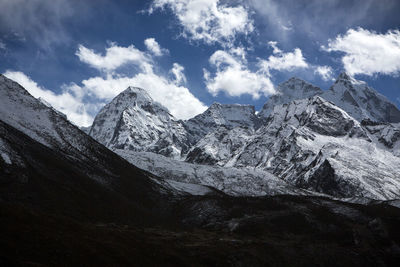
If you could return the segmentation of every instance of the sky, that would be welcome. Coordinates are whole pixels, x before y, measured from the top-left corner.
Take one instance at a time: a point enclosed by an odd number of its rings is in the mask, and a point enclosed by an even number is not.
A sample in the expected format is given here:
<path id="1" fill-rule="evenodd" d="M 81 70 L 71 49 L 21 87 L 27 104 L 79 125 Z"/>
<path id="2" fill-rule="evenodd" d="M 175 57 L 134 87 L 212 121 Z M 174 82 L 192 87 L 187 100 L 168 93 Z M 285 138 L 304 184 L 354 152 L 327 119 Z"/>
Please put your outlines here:
<path id="1" fill-rule="evenodd" d="M 366 82 L 400 107 L 400 0 L 240 0 L 234 1 L 212 0 L 156 0 L 148 1 L 110 0 L 0 0 L 0 72 L 24 86 L 34 96 L 40 98 L 67 115 L 68 119 L 79 126 L 89 126 L 100 109 L 114 97 L 129 86 L 145 88 L 153 99 L 167 107 L 177 119 L 188 119 L 202 112 L 214 102 L 249 104 L 254 105 L 259 111 L 270 95 L 279 93 L 277 85 L 294 76 L 298 77 L 327 90 L 342 71 Z"/>

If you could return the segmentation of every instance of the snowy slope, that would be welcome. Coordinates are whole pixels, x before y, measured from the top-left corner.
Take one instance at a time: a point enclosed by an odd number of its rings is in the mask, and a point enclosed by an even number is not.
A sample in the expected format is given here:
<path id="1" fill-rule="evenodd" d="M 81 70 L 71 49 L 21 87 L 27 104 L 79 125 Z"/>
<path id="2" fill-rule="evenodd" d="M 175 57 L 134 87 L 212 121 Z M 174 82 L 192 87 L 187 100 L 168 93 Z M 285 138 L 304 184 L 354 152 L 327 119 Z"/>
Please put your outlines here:
<path id="1" fill-rule="evenodd" d="M 61 147 L 66 147 L 68 145 L 57 130 L 57 123 L 66 119 L 50 107 L 46 105 L 41 101 L 34 98 L 23 88 L 20 85 L 0 74 L 0 117 L 2 121 L 25 133 L 32 138 L 47 146 L 52 147 L 58 146 Z"/>
<path id="2" fill-rule="evenodd" d="M 221 142 L 204 142 L 204 146 L 197 146 L 198 154 L 204 158 L 208 157 L 207 163 L 223 166 L 250 167 L 269 171 L 288 182 L 299 187 L 339 197 L 366 197 L 374 199 L 391 199 L 400 197 L 400 158 L 396 156 L 382 144 L 374 141 L 375 137 L 356 120 L 330 102 L 317 96 L 309 99 L 297 100 L 285 105 L 275 106 L 274 110 L 267 119 L 267 123 L 259 129 L 251 136 L 247 136 L 245 144 L 241 144 L 238 150 L 224 158 L 218 157 L 218 153 L 209 153 L 215 151 L 226 151 L 228 140 Z M 214 132 L 214 137 L 207 135 L 207 140 L 218 139 L 218 134 Z M 228 137 L 235 134 L 229 132 L 224 135 Z M 212 150 L 208 149 L 212 143 Z"/>
<path id="3" fill-rule="evenodd" d="M 198 184 L 213 187 L 230 195 L 237 196 L 259 196 L 283 194 L 310 195 L 316 195 L 311 192 L 299 189 L 289 184 L 266 171 L 252 168 L 240 168 L 228 167 L 208 166 L 183 162 L 179 161 L 156 154 L 148 152 L 137 152 L 117 149 L 115 152 L 133 164 L 158 176 L 181 183 Z"/>
<path id="4" fill-rule="evenodd" d="M 182 153 L 186 152 L 188 148 L 186 132 L 181 121 L 176 120 L 167 109 L 158 103 L 153 101 L 146 91 L 142 89 L 133 87 L 129 87 L 112 100 L 112 101 L 100 110 L 94 121 L 89 134 L 98 141 L 110 148 L 114 148 L 138 151 L 150 151 L 176 158 L 180 158 Z"/>

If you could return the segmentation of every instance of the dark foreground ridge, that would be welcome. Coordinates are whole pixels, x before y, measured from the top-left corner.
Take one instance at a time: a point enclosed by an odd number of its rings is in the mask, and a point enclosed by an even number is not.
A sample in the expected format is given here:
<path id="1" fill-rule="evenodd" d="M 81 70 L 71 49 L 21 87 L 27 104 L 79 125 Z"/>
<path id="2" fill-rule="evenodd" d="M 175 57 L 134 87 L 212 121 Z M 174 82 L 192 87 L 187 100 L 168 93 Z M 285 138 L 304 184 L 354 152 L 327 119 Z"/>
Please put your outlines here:
<path id="1" fill-rule="evenodd" d="M 377 266 L 395 266 L 400 258 L 400 230 L 400 210 L 385 203 L 378 203 L 365 206 L 334 201 L 324 198 L 293 196 L 282 196 L 259 198 L 237 198 L 219 194 L 204 196 L 178 196 L 161 188 L 142 186 L 140 195 L 135 191 L 136 198 L 129 198 L 123 191 L 111 190 L 92 181 L 76 166 L 77 162 L 47 148 L 7 125 L 1 122 L 0 137 L 16 150 L 27 167 L 11 169 L 0 161 L 1 192 L 0 211 L 0 224 L 1 230 L 0 247 L 1 251 L 0 266 L 74 266 L 78 265 L 105 266 L 137 265 L 192 266 L 226 265 L 239 266 Z M 119 174 L 121 178 L 129 176 L 135 183 L 130 190 L 145 182 L 141 177 L 146 174 L 130 165 L 115 155 L 113 165 L 126 168 L 127 172 Z"/>

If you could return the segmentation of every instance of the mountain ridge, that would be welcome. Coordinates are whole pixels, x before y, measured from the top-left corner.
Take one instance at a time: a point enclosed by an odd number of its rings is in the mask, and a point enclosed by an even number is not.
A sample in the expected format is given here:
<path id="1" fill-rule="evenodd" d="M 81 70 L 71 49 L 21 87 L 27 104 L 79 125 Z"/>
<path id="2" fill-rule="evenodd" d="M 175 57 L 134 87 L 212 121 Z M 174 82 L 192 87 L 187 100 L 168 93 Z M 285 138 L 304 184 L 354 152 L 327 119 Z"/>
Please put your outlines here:
<path id="1" fill-rule="evenodd" d="M 324 91 L 298 78 L 292 78 L 279 85 L 281 94 L 271 97 L 257 115 L 253 106 L 247 105 L 214 103 L 203 113 L 183 122 L 186 150 L 181 150 L 180 157 L 171 157 L 170 166 L 180 166 L 178 162 L 174 163 L 173 159 L 190 163 L 229 168 L 254 168 L 271 173 L 290 184 L 300 188 L 334 196 L 347 198 L 356 196 L 380 199 L 388 199 L 400 197 L 400 178 L 396 173 L 400 171 L 395 165 L 399 159 L 396 150 L 400 145 L 399 125 L 383 121 L 381 125 L 366 125 L 367 120 L 374 121 L 382 117 L 376 117 L 376 113 L 368 112 L 366 117 L 353 118 L 353 114 L 359 114 L 372 106 L 367 104 L 363 110 L 355 99 L 352 107 L 338 97 L 330 101 L 323 97 L 333 91 L 343 93 L 357 89 L 368 92 L 374 89 L 342 72 L 330 90 Z M 151 167 L 141 162 L 140 156 L 124 153 L 124 148 L 108 146 L 125 158 L 134 161 L 148 169 Z M 375 159 L 369 154 L 374 151 L 390 162 Z M 154 173 L 170 173 L 174 178 L 174 170 L 167 170 L 167 163 L 164 171 L 160 169 Z M 350 155 L 356 156 L 363 159 L 350 164 L 345 162 L 351 160 Z M 372 95 L 381 101 L 391 102 L 377 93 Z M 170 156 L 150 149 L 142 149 L 141 152 L 150 152 Z M 352 170 L 360 167 L 365 178 Z M 209 185 L 200 175 L 198 183 Z M 229 181 L 230 177 L 222 175 L 223 181 Z M 143 155 L 143 162 L 151 158 Z M 394 191 L 384 185 L 390 183 Z M 229 192 L 233 191 L 229 187 L 222 191 Z M 254 194 L 255 190 L 249 190 L 247 194 Z M 360 145 L 366 149 L 358 149 L 356 145 Z M 344 152 L 336 155 L 340 149 Z M 374 189 L 373 183 L 379 184 Z M 381 176 L 386 172 L 388 177 Z"/>

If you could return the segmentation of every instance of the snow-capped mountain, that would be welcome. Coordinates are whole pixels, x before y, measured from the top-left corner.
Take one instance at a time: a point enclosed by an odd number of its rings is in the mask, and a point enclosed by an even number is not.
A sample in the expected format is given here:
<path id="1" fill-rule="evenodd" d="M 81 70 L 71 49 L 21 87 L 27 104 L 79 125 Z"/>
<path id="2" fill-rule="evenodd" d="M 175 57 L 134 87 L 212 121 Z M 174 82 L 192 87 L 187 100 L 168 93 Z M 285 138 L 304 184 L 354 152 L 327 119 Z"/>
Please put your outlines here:
<path id="1" fill-rule="evenodd" d="M 311 97 L 322 94 L 324 92 L 320 88 L 293 76 L 289 80 L 278 85 L 276 90 L 277 94 L 269 97 L 269 98 L 261 110 L 258 115 L 262 118 L 268 117 L 271 113 L 276 105 L 286 104 L 294 100 L 303 99 Z"/>
<path id="2" fill-rule="evenodd" d="M 226 104 L 214 103 L 204 112 L 185 122 L 185 127 L 191 139 L 191 143 L 194 144 L 207 134 L 213 132 L 221 126 L 230 129 L 237 127 L 241 127 L 253 129 L 258 127 L 259 123 L 259 120 L 255 113 L 255 109 L 253 105 Z"/>
<path id="3" fill-rule="evenodd" d="M 259 113 L 260 118 L 266 118 L 273 110 L 274 106 L 282 104 L 286 104 L 294 100 L 303 99 L 319 95 L 323 98 L 332 102 L 360 122 L 364 119 L 369 119 L 378 122 L 389 122 L 393 123 L 400 122 L 400 110 L 384 96 L 380 94 L 366 84 L 365 82 L 357 80 L 343 71 L 338 77 L 334 84 L 328 90 L 324 91 L 319 88 L 300 79 L 296 78 L 292 78 L 281 84 L 277 88 L 278 94 L 271 96 L 267 101 Z"/>
<path id="4" fill-rule="evenodd" d="M 145 90 L 134 87 L 129 87 L 117 96 L 108 104 L 102 108 L 96 117 L 90 130 L 89 134 L 94 138 L 111 149 L 123 149 L 135 151 L 149 151 L 175 158 L 178 158 L 189 149 L 187 134 L 182 122 L 174 118 L 164 106 L 154 101 Z"/>
<path id="5" fill-rule="evenodd" d="M 141 261 L 146 265 L 205 265 L 223 265 L 264 266 L 288 255 L 299 249 L 299 245 L 292 240 L 306 240 L 311 242 L 302 242 L 299 256 L 305 265 L 323 265 L 327 254 L 339 256 L 339 266 L 353 261 L 355 254 L 360 255 L 360 266 L 379 265 L 385 260 L 396 263 L 399 255 L 397 230 L 399 214 L 399 201 L 374 201 L 353 197 L 350 201 L 365 201 L 365 205 L 354 205 L 301 189 L 259 168 L 242 168 L 198 165 L 176 160 L 149 152 L 137 152 L 133 150 L 116 150 L 133 164 L 170 179 L 161 179 L 132 165 L 73 125 L 61 114 L 32 96 L 16 83 L 0 75 L 0 204 L 2 239 L 0 246 L 3 252 L 0 261 L 4 266 L 35 265 L 60 265 L 74 266 L 78 263 L 93 264 L 93 255 L 102 255 L 95 261 L 96 265 L 134 265 Z M 317 112 L 319 105 L 333 105 L 317 98 L 304 103 L 296 102 L 276 109 L 275 122 L 269 119 L 271 125 L 279 124 L 284 116 L 290 122 L 288 128 L 301 128 L 294 118 L 304 116 L 301 125 L 320 135 L 334 133 L 334 139 L 353 136 L 361 140 L 376 139 L 382 148 L 397 149 L 398 126 L 365 121 L 361 124 L 367 127 L 367 138 L 358 124 L 339 110 L 322 115 Z M 360 143 L 349 149 L 351 153 L 344 162 L 355 161 L 352 166 L 340 166 L 340 170 L 363 171 L 364 165 L 375 162 L 364 162 L 364 143 Z M 386 176 L 376 178 L 375 191 L 384 190 L 386 195 L 397 191 L 396 185 Z M 321 115 L 319 122 L 333 118 L 345 119 L 345 126 L 332 129 L 336 121 L 323 123 L 327 133 L 311 125 L 305 118 L 314 119 Z M 257 131 L 239 126 L 230 130 L 222 126 L 228 135 L 257 135 Z M 310 148 L 326 141 L 315 134 L 314 141 L 298 139 L 297 143 L 308 142 Z M 398 164 L 381 153 L 377 155 L 379 164 L 386 162 Z M 336 169 L 335 157 L 321 170 Z M 265 254 L 265 240 L 267 240 L 273 254 Z M 283 260 L 278 265 L 296 264 L 297 258 L 291 261 Z M 304 258 L 304 251 L 314 251 L 309 258 Z M 290 112 L 278 112 L 290 106 Z M 309 107 L 303 115 L 300 107 Z M 242 195 L 264 197 L 237 197 Z M 213 140 L 208 132 L 208 139 Z"/>
<path id="6" fill-rule="evenodd" d="M 376 199 L 391 199 L 400 197 L 400 160 L 399 156 L 400 134 L 399 124 L 384 122 L 393 120 L 398 109 L 385 98 L 363 83 L 343 73 L 327 92 L 297 78 L 292 78 L 278 86 L 278 95 L 272 96 L 257 116 L 253 106 L 233 104 L 226 105 L 215 103 L 204 112 L 185 122 L 178 121 L 169 114 L 168 110 L 152 100 L 143 89 L 128 88 L 100 111 L 90 131 L 91 135 L 129 161 L 157 175 L 161 175 L 179 182 L 196 183 L 215 187 L 229 194 L 254 195 L 262 195 L 279 191 L 293 192 L 291 186 L 338 197 L 364 197 Z M 273 182 L 277 178 L 283 180 L 287 185 L 275 183 L 280 190 L 272 190 L 270 186 L 265 186 L 268 190 L 256 190 L 257 185 L 269 183 L 259 177 L 263 175 Z M 160 157 L 154 154 L 137 152 L 151 152 L 164 155 L 170 158 Z M 242 186 L 250 181 L 254 186 Z M 196 164 L 207 165 L 199 168 Z M 234 169 L 238 175 L 232 175 Z M 210 177 L 216 180 L 211 183 Z M 377 103 L 385 108 L 379 108 Z"/>
<path id="7" fill-rule="evenodd" d="M 339 107 L 346 111 L 351 116 L 359 121 L 366 119 L 370 119 L 379 122 L 391 122 L 393 123 L 400 122 L 400 110 L 384 96 L 380 94 L 366 84 L 365 82 L 357 80 L 345 73 L 341 73 L 336 81 L 329 90 L 325 91 L 321 96 L 327 100 L 332 102 Z"/>
<path id="8" fill-rule="evenodd" d="M 339 197 L 350 197 L 357 196 L 378 199 L 400 198 L 400 158 L 373 139 L 385 137 L 374 137 L 360 123 L 338 107 L 320 97 L 316 96 L 312 98 L 292 101 L 288 104 L 275 106 L 266 123 L 252 135 L 242 139 L 246 140 L 246 144 L 240 144 L 240 149 L 225 158 L 218 158 L 213 151 L 226 151 L 229 141 L 213 143 L 213 150 L 209 149 L 207 142 L 202 146 L 195 147 L 199 158 L 208 158 L 207 163 L 212 162 L 217 165 L 229 164 L 229 166 L 242 167 L 253 167 L 271 172 L 286 181 L 299 187 Z M 382 129 L 381 132 L 390 132 L 385 135 L 390 139 L 398 140 L 396 129 Z M 209 140 L 218 139 L 218 133 L 214 132 L 213 137 L 208 136 Z M 224 136 L 230 136 L 229 132 Z"/>

